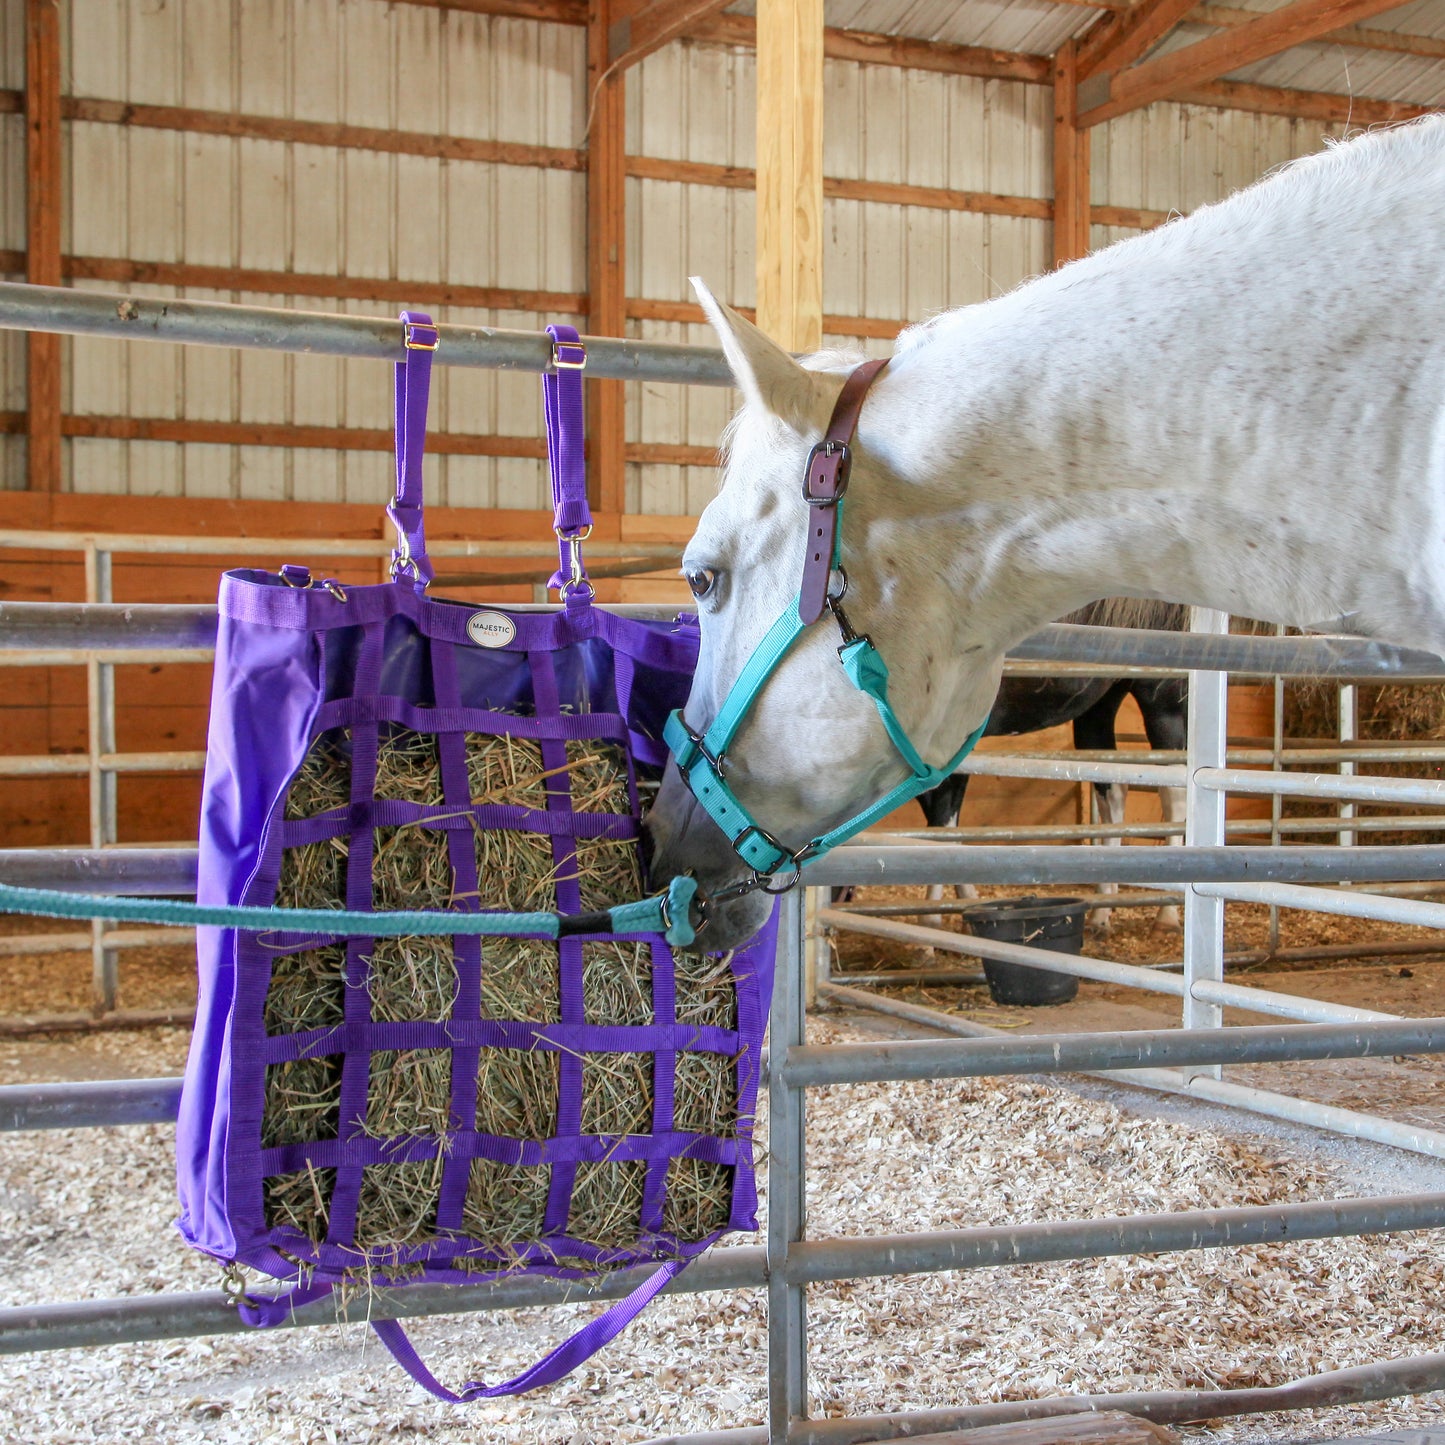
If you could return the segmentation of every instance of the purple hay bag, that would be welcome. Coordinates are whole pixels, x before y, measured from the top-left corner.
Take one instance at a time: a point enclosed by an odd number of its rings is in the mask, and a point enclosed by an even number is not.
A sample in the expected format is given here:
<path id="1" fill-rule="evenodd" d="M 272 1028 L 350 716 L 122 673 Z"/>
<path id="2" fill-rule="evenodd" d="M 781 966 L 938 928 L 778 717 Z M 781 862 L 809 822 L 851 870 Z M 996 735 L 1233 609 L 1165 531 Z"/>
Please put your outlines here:
<path id="1" fill-rule="evenodd" d="M 672 1023 L 673 971 L 666 941 L 651 935 L 656 1023 L 642 1027 L 583 1023 L 579 964 L 582 935 L 562 937 L 561 1023 L 508 1023 L 479 1017 L 480 938 L 453 936 L 459 987 L 449 1022 L 372 1023 L 362 940 L 198 928 L 199 998 L 177 1127 L 178 1228 L 190 1245 L 225 1262 L 238 1262 L 301 1286 L 279 1301 L 242 1310 L 255 1323 L 276 1323 L 296 1304 L 325 1293 L 345 1269 L 367 1268 L 381 1285 L 400 1267 L 407 1282 L 474 1283 L 521 1271 L 574 1279 L 594 1272 L 556 1257 L 613 1267 L 662 1260 L 668 1277 L 727 1231 L 756 1229 L 756 1184 L 750 1153 L 763 1035 L 771 991 L 776 919 L 732 959 L 737 1001 L 736 1030 Z M 303 570 L 229 572 L 222 581 L 199 847 L 198 902 L 269 905 L 275 901 L 283 847 L 345 834 L 364 855 L 347 884 L 347 907 L 369 910 L 371 829 L 418 820 L 421 805 L 372 799 L 375 747 L 356 743 L 352 804 L 311 819 L 284 819 L 286 790 L 315 738 L 344 726 L 359 740 L 392 723 L 436 733 L 443 778 L 465 776 L 464 732 L 506 732 L 537 739 L 545 752 L 580 737 L 619 743 L 627 754 L 632 815 L 574 814 L 565 800 L 545 813 L 497 804 L 471 809 L 480 827 L 525 827 L 570 837 L 638 837 L 634 766 L 662 767 L 662 720 L 686 699 L 698 650 L 696 623 L 631 620 L 590 605 L 590 586 L 555 613 L 522 613 L 426 598 L 419 567 L 412 582 L 313 587 Z M 475 1110 L 476 1058 L 481 1047 L 550 1047 L 562 1055 L 558 1131 L 546 1141 L 508 1139 L 459 1128 L 446 1135 L 375 1139 L 361 1130 L 372 1049 L 451 1049 L 454 1123 Z M 435 1158 L 446 1158 L 432 1241 L 360 1251 L 350 1241 L 363 1167 Z M 543 1238 L 491 1249 L 458 1229 L 471 1159 L 551 1167 Z M 266 1065 L 312 1054 L 344 1054 L 337 1137 L 261 1148 Z M 650 1051 L 656 1072 L 654 1133 L 637 1136 L 588 1136 L 580 1131 L 580 1074 L 569 1083 L 567 1071 L 584 1051 Z M 305 1034 L 267 1035 L 263 1015 L 273 956 L 347 941 L 345 1022 Z M 643 1160 L 647 1168 L 637 1244 L 608 1250 L 566 1236 L 565 1225 L 577 1163 Z M 674 1051 L 682 1047 L 735 1056 L 738 1114 L 735 1138 L 671 1131 Z M 683 1241 L 660 1230 L 667 1162 L 690 1157 L 734 1169 L 728 1223 L 700 1240 Z M 295 1228 L 265 1223 L 262 1180 L 310 1166 L 335 1170 L 327 1239 L 318 1246 Z M 443 1399 L 472 1398 L 555 1379 L 563 1360 L 492 1389 L 470 1384 L 459 1397 L 437 1387 L 395 1329 L 382 1336 L 407 1368 Z M 411 473 L 419 496 L 420 444 L 414 417 L 403 422 L 405 377 L 419 357 L 398 370 L 399 507 Z M 478 611 L 507 616 L 516 633 L 503 647 L 477 645 L 466 626 Z M 398 555 L 426 564 L 417 503 Z M 558 876 L 558 907 L 578 912 L 577 885 Z M 476 888 L 475 863 L 469 878 L 452 847 L 458 896 Z M 569 1369 L 599 1345 L 576 1337 L 565 1363 Z M 666 1282 L 655 1274 L 634 1299 Z"/>

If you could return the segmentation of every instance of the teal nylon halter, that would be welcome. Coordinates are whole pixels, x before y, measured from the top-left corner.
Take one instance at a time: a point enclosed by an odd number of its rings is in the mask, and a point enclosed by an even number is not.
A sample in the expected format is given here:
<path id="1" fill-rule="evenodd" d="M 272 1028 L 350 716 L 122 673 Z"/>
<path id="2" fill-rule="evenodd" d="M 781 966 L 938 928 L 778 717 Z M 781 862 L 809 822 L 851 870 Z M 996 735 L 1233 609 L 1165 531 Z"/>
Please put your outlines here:
<path id="1" fill-rule="evenodd" d="M 798 883 L 802 866 L 874 824 L 902 804 L 945 781 L 973 749 L 987 724 L 981 724 L 946 763 L 931 768 L 918 752 L 888 700 L 888 667 L 869 637 L 853 633 L 841 608 L 841 596 L 829 596 L 825 606 L 839 623 L 843 643 L 838 649 L 839 660 L 852 684 L 873 701 L 888 736 L 911 774 L 877 801 L 795 851 L 786 848 L 762 826 L 738 798 L 724 778 L 727 751 L 763 689 L 809 625 L 801 619 L 801 590 L 764 636 L 741 671 L 712 723 L 701 735 L 688 726 L 680 709 L 669 714 L 663 736 L 695 798 L 724 834 L 753 875 L 747 882 L 714 895 L 714 900 L 759 888 L 771 892 L 786 891 Z M 843 442 L 842 481 L 838 484 L 831 568 L 840 571 L 842 519 L 848 456 Z M 768 876 L 787 871 L 781 887 L 769 886 Z M 812 500 L 805 478 L 804 495 Z"/>

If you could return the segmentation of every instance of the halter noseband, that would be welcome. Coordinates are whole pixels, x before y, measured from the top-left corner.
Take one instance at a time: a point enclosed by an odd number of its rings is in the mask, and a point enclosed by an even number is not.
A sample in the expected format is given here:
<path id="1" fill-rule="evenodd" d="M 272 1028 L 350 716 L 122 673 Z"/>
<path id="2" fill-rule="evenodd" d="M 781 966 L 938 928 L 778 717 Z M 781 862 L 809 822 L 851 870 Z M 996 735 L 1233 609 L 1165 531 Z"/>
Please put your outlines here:
<path id="1" fill-rule="evenodd" d="M 869 637 L 854 632 L 841 605 L 848 581 L 835 593 L 829 579 L 841 569 L 841 526 L 851 463 L 851 446 L 867 390 L 888 362 L 884 359 L 863 363 L 849 375 L 835 405 L 825 436 L 809 455 L 801 492 L 811 511 L 801 590 L 765 635 L 748 660 L 710 726 L 701 735 L 687 724 L 680 709 L 670 713 L 663 735 L 690 790 L 750 870 L 750 877 L 711 896 L 713 902 L 755 891 L 784 892 L 798 885 L 803 865 L 880 820 L 897 807 L 942 782 L 972 750 L 985 728 L 982 723 L 944 765 L 933 769 L 920 756 L 894 712 L 887 695 L 888 668 Z M 874 702 L 886 732 L 912 774 L 872 805 L 792 852 L 757 822 L 724 779 L 727 750 L 763 688 L 807 627 L 827 611 L 832 613 L 840 628 L 839 659 L 850 681 Z M 785 872 L 783 883 L 773 886 L 770 877 Z"/>

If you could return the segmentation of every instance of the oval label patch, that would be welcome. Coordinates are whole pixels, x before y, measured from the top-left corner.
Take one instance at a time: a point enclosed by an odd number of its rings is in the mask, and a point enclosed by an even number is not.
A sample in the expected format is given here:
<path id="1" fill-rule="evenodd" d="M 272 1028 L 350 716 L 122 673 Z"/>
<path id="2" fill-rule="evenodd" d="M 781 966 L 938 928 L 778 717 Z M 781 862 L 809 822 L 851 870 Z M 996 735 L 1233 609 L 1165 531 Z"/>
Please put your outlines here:
<path id="1" fill-rule="evenodd" d="M 476 612 L 468 619 L 466 629 L 470 640 L 478 646 L 489 648 L 501 648 L 506 646 L 515 638 L 516 630 L 513 620 L 504 613 L 484 610 Z"/>

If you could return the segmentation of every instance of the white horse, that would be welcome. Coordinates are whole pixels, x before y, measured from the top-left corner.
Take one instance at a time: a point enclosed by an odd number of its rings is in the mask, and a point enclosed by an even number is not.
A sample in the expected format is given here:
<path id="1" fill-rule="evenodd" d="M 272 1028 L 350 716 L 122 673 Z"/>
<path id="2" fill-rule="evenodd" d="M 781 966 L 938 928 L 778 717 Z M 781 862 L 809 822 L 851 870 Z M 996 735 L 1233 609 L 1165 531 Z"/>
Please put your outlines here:
<path id="1" fill-rule="evenodd" d="M 1166 599 L 1445 652 L 1445 115 L 1360 137 L 1293 164 L 1230 199 L 1050 273 L 990 302 L 946 313 L 904 333 L 862 410 L 841 537 L 851 620 L 887 660 L 893 704 L 925 761 L 939 766 L 990 712 L 1005 650 L 1045 622 L 1106 594 Z M 698 730 L 710 721 L 760 638 L 798 590 L 809 512 L 799 493 L 805 462 L 857 357 L 824 354 L 800 363 L 694 282 L 745 399 L 731 426 L 724 481 L 685 552 L 684 571 L 699 601 L 703 646 L 685 717 Z M 883 795 L 905 772 L 871 702 L 850 684 L 837 660 L 838 630 L 825 613 L 767 684 L 728 754 L 727 779 L 737 796 L 786 847 L 795 848 Z M 655 878 L 693 869 L 706 891 L 746 876 L 745 868 L 671 766 L 651 817 Z M 706 942 L 725 947 L 756 928 L 767 902 L 754 893 L 718 909 Z"/>

